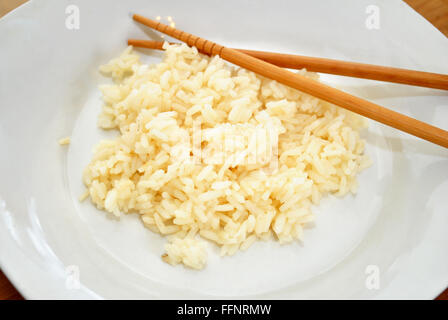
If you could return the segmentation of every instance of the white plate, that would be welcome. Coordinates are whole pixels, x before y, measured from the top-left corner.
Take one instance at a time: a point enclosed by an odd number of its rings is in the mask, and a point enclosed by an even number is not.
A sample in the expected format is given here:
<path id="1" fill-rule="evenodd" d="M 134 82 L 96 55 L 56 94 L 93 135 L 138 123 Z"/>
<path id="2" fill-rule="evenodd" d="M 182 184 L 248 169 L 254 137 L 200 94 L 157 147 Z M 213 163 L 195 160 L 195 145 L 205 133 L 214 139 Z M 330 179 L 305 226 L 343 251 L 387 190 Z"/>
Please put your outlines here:
<path id="1" fill-rule="evenodd" d="M 97 85 L 105 81 L 97 72 L 97 67 L 123 51 L 127 37 L 144 38 L 157 35 L 133 22 L 129 14 L 134 12 L 151 17 L 172 16 L 178 28 L 230 46 L 312 55 L 447 73 L 448 39 L 401 1 L 282 1 L 167 1 L 151 2 L 143 0 L 113 1 L 69 1 L 80 9 L 80 30 L 70 30 L 66 25 L 68 1 L 30 1 L 0 20 L 0 261 L 2 269 L 26 298 L 417 298 L 433 298 L 448 286 L 448 205 L 448 150 L 372 122 L 364 135 L 368 142 L 367 151 L 375 164 L 360 175 L 359 195 L 338 199 L 328 196 L 316 210 L 317 220 L 314 227 L 306 230 L 304 243 L 281 246 L 273 242 L 258 242 L 250 250 L 222 259 L 212 253 L 208 266 L 201 272 L 170 266 L 160 261 L 164 240 L 144 228 L 135 215 L 125 216 L 120 223 L 97 210 L 89 202 L 79 203 L 77 199 L 82 192 L 81 171 L 89 160 L 91 149 L 105 133 L 95 127 L 101 102 Z M 448 94 L 442 91 L 361 80 L 324 76 L 324 80 L 360 96 L 448 130 Z M 380 16 L 379 30 L 366 28 L 366 19 L 374 12 L 367 9 L 370 4 L 378 7 Z M 67 147 L 58 146 L 57 140 L 63 136 L 72 136 L 72 143 Z M 378 289 L 367 286 L 377 274 L 380 280 Z M 144 59 L 156 63 L 161 54 L 154 53 Z M 78 278 L 81 282 L 80 289 L 75 285 Z"/>

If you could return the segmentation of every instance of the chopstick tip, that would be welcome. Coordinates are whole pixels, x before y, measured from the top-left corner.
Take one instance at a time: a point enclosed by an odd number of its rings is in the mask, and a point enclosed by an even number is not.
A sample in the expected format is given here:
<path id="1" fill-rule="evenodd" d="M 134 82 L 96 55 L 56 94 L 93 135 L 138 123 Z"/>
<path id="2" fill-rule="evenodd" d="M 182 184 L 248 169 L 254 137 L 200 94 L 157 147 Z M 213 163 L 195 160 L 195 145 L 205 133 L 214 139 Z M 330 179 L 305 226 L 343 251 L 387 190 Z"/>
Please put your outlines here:
<path id="1" fill-rule="evenodd" d="M 131 16 L 133 20 L 138 21 L 142 16 L 139 15 L 135 13 L 131 13 Z"/>

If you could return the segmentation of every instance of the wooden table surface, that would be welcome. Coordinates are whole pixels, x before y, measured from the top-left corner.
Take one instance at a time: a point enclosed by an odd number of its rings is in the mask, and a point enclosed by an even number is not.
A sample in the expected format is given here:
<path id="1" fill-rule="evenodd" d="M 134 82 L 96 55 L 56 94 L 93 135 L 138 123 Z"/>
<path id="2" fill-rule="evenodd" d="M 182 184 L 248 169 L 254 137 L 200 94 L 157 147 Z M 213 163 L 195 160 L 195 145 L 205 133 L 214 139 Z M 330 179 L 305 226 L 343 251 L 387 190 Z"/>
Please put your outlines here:
<path id="1" fill-rule="evenodd" d="M 403 0 L 406 2 L 430 22 L 444 34 L 448 37 L 448 0 Z M 8 280 L 4 274 L 0 271 L 0 300 L 18 300 L 23 298 L 20 294 Z M 17 7 L 26 2 L 28 0 L 9 0 L 0 2 L 0 17 Z M 448 287 L 444 292 L 439 295 L 438 300 L 448 300 Z"/>

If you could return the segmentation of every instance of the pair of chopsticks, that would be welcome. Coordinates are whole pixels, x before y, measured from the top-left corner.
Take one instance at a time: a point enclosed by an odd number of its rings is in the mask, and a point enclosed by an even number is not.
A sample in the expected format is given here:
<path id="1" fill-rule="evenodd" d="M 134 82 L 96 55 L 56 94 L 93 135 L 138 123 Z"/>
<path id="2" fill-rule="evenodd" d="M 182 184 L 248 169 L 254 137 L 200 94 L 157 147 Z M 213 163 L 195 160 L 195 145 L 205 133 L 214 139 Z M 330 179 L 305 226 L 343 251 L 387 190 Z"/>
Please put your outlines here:
<path id="1" fill-rule="evenodd" d="M 306 68 L 311 71 L 321 72 L 415 85 L 448 90 L 448 76 L 439 74 L 355 63 L 291 55 L 228 48 L 210 41 L 171 27 L 162 23 L 134 14 L 133 19 L 138 22 L 197 48 L 202 53 L 209 55 L 218 55 L 225 60 L 263 76 L 354 112 L 371 119 L 444 147 L 448 149 L 448 132 L 431 125 L 399 113 L 319 82 L 291 72 L 283 68 Z M 160 42 L 137 40 L 130 40 L 129 44 L 139 47 L 161 48 Z"/>

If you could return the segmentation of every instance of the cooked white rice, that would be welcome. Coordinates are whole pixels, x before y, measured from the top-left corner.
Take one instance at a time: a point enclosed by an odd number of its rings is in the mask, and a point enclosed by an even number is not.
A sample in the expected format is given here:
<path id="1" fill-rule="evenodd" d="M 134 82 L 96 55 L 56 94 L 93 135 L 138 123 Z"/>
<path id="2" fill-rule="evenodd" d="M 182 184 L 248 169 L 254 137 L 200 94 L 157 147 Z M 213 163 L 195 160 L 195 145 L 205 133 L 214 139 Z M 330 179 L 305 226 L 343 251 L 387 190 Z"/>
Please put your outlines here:
<path id="1" fill-rule="evenodd" d="M 66 145 L 70 144 L 70 137 L 65 137 L 60 139 L 59 139 L 58 143 L 61 145 Z"/>
<path id="2" fill-rule="evenodd" d="M 100 142 L 95 149 L 92 161 L 85 169 L 83 179 L 93 204 L 119 217 L 121 212 L 139 214 L 145 226 L 155 232 L 169 237 L 163 260 L 171 264 L 182 263 L 190 268 L 201 269 L 207 264 L 206 239 L 220 246 L 222 255 L 232 255 L 239 249 L 245 250 L 258 239 L 276 238 L 283 244 L 302 238 L 303 228 L 314 219 L 310 205 L 317 204 L 323 195 L 330 193 L 342 196 L 357 189 L 356 176 L 370 161 L 364 154 L 364 143 L 358 131 L 366 125 L 365 119 L 338 107 L 245 70 L 226 65 L 219 57 L 210 58 L 185 45 L 167 45 L 163 62 L 153 66 L 142 64 L 130 46 L 118 57 L 99 69 L 112 77 L 114 84 L 101 86 L 105 104 L 97 124 L 103 129 L 119 129 L 121 135 L 117 139 Z M 300 74 L 317 80 L 319 75 L 301 70 Z"/>

